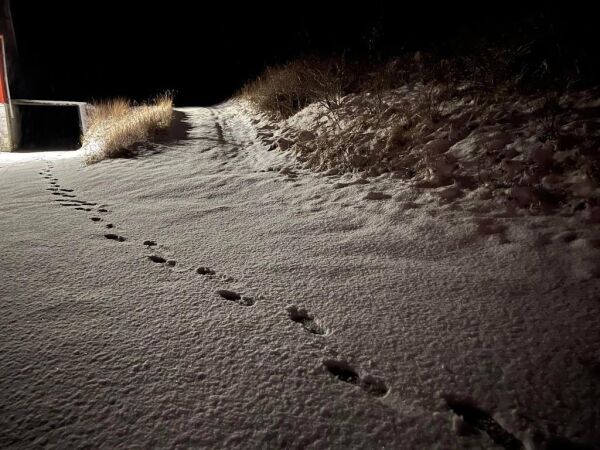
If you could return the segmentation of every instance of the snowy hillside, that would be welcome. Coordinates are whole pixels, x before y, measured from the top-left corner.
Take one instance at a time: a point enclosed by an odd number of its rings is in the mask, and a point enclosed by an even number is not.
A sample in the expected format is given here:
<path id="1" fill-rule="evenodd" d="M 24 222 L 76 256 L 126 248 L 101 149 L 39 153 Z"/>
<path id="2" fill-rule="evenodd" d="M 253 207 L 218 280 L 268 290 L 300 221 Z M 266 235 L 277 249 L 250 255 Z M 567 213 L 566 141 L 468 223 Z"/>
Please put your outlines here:
<path id="1" fill-rule="evenodd" d="M 143 156 L 84 165 L 78 153 L 17 162 L 6 156 L 0 158 L 1 303 L 0 444 L 3 448 L 72 447 L 134 448 L 528 448 L 598 448 L 600 336 L 599 328 L 600 244 L 594 199 L 598 188 L 587 189 L 582 209 L 562 203 L 548 214 L 540 200 L 533 207 L 485 193 L 485 185 L 466 188 L 455 181 L 474 174 L 489 161 L 476 161 L 470 151 L 481 135 L 448 137 L 457 130 L 430 130 L 431 158 L 419 165 L 423 177 L 410 180 L 393 170 L 341 175 L 338 166 L 311 170 L 310 156 L 298 145 L 318 141 L 321 128 L 312 125 L 319 108 L 308 108 L 282 123 L 271 122 L 238 100 L 213 108 L 178 109 L 172 140 L 153 147 Z M 508 123 L 487 130 L 500 143 L 509 132 L 519 136 L 518 144 L 505 146 L 514 164 L 527 157 L 544 159 L 543 151 L 527 146 L 527 130 Z M 443 183 L 429 162 L 452 154 L 463 172 Z M 562 179 L 550 181 L 562 189 L 576 189 L 577 174 L 565 171 Z M 365 145 L 387 145 L 374 133 Z"/>

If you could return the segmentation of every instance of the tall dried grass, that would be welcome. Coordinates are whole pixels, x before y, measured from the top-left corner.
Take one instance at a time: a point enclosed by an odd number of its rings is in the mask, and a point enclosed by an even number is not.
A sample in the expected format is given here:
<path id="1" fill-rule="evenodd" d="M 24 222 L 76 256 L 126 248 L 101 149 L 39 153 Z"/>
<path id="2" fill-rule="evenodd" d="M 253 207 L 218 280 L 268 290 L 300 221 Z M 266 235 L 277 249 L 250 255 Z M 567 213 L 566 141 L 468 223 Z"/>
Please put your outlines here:
<path id="1" fill-rule="evenodd" d="M 147 104 L 136 105 L 126 99 L 118 98 L 98 103 L 93 106 L 89 119 L 89 126 L 82 138 L 82 147 L 87 165 L 106 159 L 131 155 L 137 145 L 148 142 L 161 131 L 169 127 L 172 119 L 173 99 L 170 94 L 163 94 Z"/>
<path id="2" fill-rule="evenodd" d="M 350 92 L 357 72 L 356 68 L 349 69 L 345 60 L 337 56 L 326 59 L 311 58 L 294 61 L 281 66 L 267 68 L 261 76 L 245 85 L 240 92 L 240 96 L 252 102 L 259 110 L 272 115 L 279 119 L 286 119 L 313 102 L 319 102 L 325 107 L 334 122 L 339 122 L 338 112 L 340 105 L 341 98 Z"/>

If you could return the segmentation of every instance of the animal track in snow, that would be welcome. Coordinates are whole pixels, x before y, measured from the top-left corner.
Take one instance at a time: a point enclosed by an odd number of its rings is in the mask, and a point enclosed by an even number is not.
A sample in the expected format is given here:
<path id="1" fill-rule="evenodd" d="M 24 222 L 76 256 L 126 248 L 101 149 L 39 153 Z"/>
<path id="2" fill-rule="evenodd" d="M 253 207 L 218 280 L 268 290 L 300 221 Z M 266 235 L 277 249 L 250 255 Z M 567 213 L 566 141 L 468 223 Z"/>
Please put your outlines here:
<path id="1" fill-rule="evenodd" d="M 108 211 L 108 210 L 104 208 L 100 208 L 99 207 L 98 212 L 105 213 L 109 212 Z"/>
<path id="2" fill-rule="evenodd" d="M 254 298 L 242 295 L 236 292 L 228 290 L 218 290 L 217 293 L 219 295 L 223 298 L 230 301 L 234 302 L 242 306 L 251 306 L 255 304 Z"/>
<path id="3" fill-rule="evenodd" d="M 383 381 L 375 377 L 367 375 L 360 380 L 360 384 L 361 388 L 371 395 L 377 397 L 383 397 L 388 393 L 389 389 Z"/>
<path id="4" fill-rule="evenodd" d="M 337 380 L 356 385 L 372 396 L 377 397 L 383 397 L 390 391 L 383 381 L 375 377 L 368 375 L 361 378 L 356 370 L 351 367 L 346 361 L 342 360 L 329 359 L 322 362 L 328 372 L 336 378 Z"/>
<path id="5" fill-rule="evenodd" d="M 196 271 L 197 273 L 203 275 L 215 275 L 215 271 L 207 267 L 200 267 L 196 269 Z"/>
<path id="6" fill-rule="evenodd" d="M 110 223 L 108 224 L 106 224 L 106 228 L 110 229 L 114 227 L 114 225 Z"/>
<path id="7" fill-rule="evenodd" d="M 391 195 L 383 193 L 384 192 L 370 191 L 364 198 L 364 199 L 369 200 L 383 200 L 390 199 Z"/>
<path id="8" fill-rule="evenodd" d="M 102 219 L 98 217 L 91 217 L 90 220 L 94 222 L 98 222 L 103 220 Z"/>
<path id="9" fill-rule="evenodd" d="M 90 212 L 91 210 L 90 208 L 78 207 L 73 208 L 76 210 L 87 211 L 85 212 Z"/>
<path id="10" fill-rule="evenodd" d="M 105 237 L 106 238 L 110 240 L 115 240 L 119 242 L 124 242 L 126 239 L 122 236 L 120 236 L 116 234 L 110 233 L 108 233 L 104 235 Z"/>
<path id="11" fill-rule="evenodd" d="M 359 376 L 357 372 L 345 361 L 332 360 L 325 360 L 323 363 L 328 372 L 334 376 L 338 380 L 357 385 L 359 380 Z"/>
<path id="12" fill-rule="evenodd" d="M 166 263 L 167 261 L 166 259 L 156 255 L 152 255 L 147 257 L 153 262 L 163 264 L 161 263 Z"/>
<path id="13" fill-rule="evenodd" d="M 456 415 L 461 417 L 465 423 L 456 431 L 460 434 L 467 434 L 474 429 L 485 432 L 495 443 L 508 450 L 516 450 L 524 448 L 523 443 L 506 430 L 492 418 L 490 414 L 479 408 L 470 400 L 458 399 L 451 396 L 446 396 L 445 399 L 447 405 Z"/>
<path id="14" fill-rule="evenodd" d="M 327 330 L 321 325 L 320 321 L 316 320 L 313 315 L 309 314 L 304 308 L 298 309 L 296 306 L 292 305 L 286 308 L 290 318 L 294 322 L 299 323 L 303 326 L 305 330 L 313 334 L 320 335 L 327 335 Z"/>
<path id="15" fill-rule="evenodd" d="M 156 263 L 162 264 L 167 263 L 165 264 L 173 268 L 176 264 L 176 260 L 167 260 L 164 258 L 156 255 L 152 255 L 147 258 Z"/>
<path id="16" fill-rule="evenodd" d="M 150 247 L 152 246 L 156 246 L 158 244 L 154 241 L 150 240 L 147 240 L 143 242 L 143 245 Z"/>

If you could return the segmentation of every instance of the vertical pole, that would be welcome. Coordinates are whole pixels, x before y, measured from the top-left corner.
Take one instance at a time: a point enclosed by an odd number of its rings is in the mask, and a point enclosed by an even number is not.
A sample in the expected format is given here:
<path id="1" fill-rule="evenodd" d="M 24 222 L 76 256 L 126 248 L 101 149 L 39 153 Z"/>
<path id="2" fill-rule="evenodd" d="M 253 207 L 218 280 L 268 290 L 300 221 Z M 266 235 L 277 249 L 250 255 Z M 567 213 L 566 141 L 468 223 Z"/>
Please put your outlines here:
<path id="1" fill-rule="evenodd" d="M 0 45 L 1 49 L 0 52 L 2 57 L 2 61 L 0 63 L 0 69 L 2 69 L 2 75 L 0 76 L 3 80 L 3 85 L 5 89 L 5 93 L 7 98 L 7 102 L 12 116 L 13 112 L 10 91 L 10 87 L 8 73 L 7 57 L 5 49 L 5 43 L 4 36 L 0 34 Z"/>
<path id="2" fill-rule="evenodd" d="M 9 98 L 6 80 L 7 80 L 6 60 L 5 55 L 4 37 L 0 33 L 0 103 L 5 104 L 9 102 Z"/>
<path id="3" fill-rule="evenodd" d="M 6 129 L 7 137 L 7 147 L 9 151 L 13 149 L 12 134 L 12 120 L 13 113 L 10 101 L 10 93 L 8 84 L 7 69 L 5 50 L 5 45 L 4 36 L 0 33 L 0 107 L 3 107 L 5 111 L 4 115 L 6 123 L 1 127 Z"/>

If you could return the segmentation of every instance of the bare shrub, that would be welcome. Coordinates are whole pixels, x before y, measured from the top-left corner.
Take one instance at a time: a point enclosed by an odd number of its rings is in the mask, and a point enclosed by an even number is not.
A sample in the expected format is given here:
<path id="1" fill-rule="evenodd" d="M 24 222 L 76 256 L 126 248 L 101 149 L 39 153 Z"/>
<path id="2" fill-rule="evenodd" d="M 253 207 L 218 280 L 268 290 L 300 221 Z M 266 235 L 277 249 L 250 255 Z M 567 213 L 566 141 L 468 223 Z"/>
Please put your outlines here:
<path id="1" fill-rule="evenodd" d="M 337 128 L 341 130 L 340 117 L 343 96 L 348 93 L 351 82 L 344 57 L 339 59 L 334 59 L 324 62 L 305 62 L 305 69 L 306 77 L 308 82 L 307 87 L 311 99 L 321 104 L 325 109 Z"/>
<path id="2" fill-rule="evenodd" d="M 319 102 L 324 106 L 334 123 L 339 126 L 339 113 L 342 97 L 350 92 L 350 87 L 352 83 L 351 72 L 347 70 L 344 58 L 331 58 L 327 60 L 312 58 L 292 62 L 282 66 L 268 68 L 261 76 L 245 85 L 240 92 L 240 96 L 249 100 L 261 111 L 273 115 L 279 119 L 285 119 L 312 103 Z"/>
<path id="3" fill-rule="evenodd" d="M 169 127 L 172 119 L 173 99 L 171 95 L 167 93 L 160 96 L 147 104 L 135 105 L 125 99 L 119 98 L 95 104 L 92 109 L 89 119 L 89 126 L 82 138 L 82 148 L 85 154 L 85 160 L 88 165 L 105 159 L 120 157 L 129 155 L 136 144 L 148 142 L 159 132 Z"/>
<path id="4" fill-rule="evenodd" d="M 287 118 L 311 103 L 311 98 L 307 89 L 306 80 L 305 63 L 301 60 L 281 66 L 268 68 L 261 76 L 245 85 L 241 91 L 240 95 L 252 102 L 259 110 L 274 115 L 278 118 Z"/>

